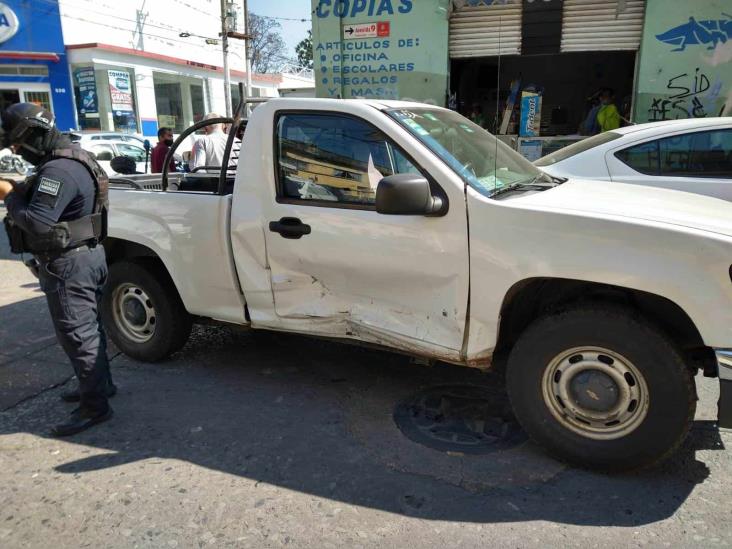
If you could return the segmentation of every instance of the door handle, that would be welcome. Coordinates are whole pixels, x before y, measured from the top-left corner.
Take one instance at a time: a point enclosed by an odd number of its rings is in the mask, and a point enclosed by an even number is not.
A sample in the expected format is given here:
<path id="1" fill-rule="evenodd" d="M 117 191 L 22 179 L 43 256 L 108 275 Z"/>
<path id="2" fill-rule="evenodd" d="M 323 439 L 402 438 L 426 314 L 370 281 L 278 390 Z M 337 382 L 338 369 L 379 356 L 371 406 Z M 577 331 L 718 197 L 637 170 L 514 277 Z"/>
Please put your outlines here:
<path id="1" fill-rule="evenodd" d="M 298 239 L 303 236 L 311 233 L 311 229 L 310 225 L 304 224 L 300 219 L 292 217 L 284 217 L 277 221 L 271 221 L 269 224 L 269 231 L 278 233 L 283 237 L 289 239 Z"/>

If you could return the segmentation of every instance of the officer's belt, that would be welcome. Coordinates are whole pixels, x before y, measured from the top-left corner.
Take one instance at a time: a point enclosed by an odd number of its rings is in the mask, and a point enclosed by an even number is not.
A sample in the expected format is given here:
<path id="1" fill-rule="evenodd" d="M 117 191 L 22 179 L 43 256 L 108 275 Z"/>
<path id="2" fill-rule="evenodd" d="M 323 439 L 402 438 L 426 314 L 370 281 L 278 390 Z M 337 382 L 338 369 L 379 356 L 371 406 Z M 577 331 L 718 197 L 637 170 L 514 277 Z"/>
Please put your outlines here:
<path id="1" fill-rule="evenodd" d="M 42 263 L 47 263 L 54 260 L 62 257 L 66 257 L 75 253 L 89 251 L 93 248 L 86 244 L 81 244 L 81 245 L 63 250 L 51 252 L 41 252 L 34 254 L 38 261 Z"/>

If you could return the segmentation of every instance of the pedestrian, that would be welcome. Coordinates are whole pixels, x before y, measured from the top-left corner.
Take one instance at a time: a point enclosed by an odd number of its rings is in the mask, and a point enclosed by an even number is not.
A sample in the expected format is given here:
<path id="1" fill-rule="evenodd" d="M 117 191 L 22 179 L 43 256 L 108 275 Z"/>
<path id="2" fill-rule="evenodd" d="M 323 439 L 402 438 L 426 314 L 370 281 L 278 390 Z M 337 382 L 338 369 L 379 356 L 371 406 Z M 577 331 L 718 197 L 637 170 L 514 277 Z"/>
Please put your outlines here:
<path id="1" fill-rule="evenodd" d="M 615 102 L 614 91 L 610 88 L 603 88 L 600 92 L 599 98 L 600 102 L 600 106 L 597 112 L 597 122 L 599 127 L 599 131 L 602 132 L 613 130 L 619 128 L 621 124 L 621 117 Z"/>
<path id="2" fill-rule="evenodd" d="M 151 173 L 162 173 L 166 156 L 174 141 L 172 128 L 162 127 L 157 131 L 158 142 L 151 152 Z M 175 171 L 175 163 L 172 157 L 169 164 L 169 171 Z"/>
<path id="3" fill-rule="evenodd" d="M 480 105 L 474 104 L 469 117 L 471 121 L 479 126 L 484 127 L 485 121 Z"/>
<path id="4" fill-rule="evenodd" d="M 205 135 L 199 138 L 193 145 L 191 157 L 192 157 L 191 170 L 205 167 L 217 172 L 221 169 L 225 153 L 228 136 L 223 131 L 222 124 L 216 123 L 204 127 L 203 130 Z M 217 113 L 210 113 L 204 116 L 204 120 L 208 120 L 221 118 Z"/>
<path id="5" fill-rule="evenodd" d="M 21 185 L 0 179 L 0 199 L 4 200 L 8 213 L 5 222 L 13 253 L 32 253 L 35 259 L 26 262 L 39 277 L 40 287 L 45 294 L 58 341 L 71 361 L 80 387 L 62 395 L 62 400 L 80 402 L 67 421 L 51 429 L 54 436 L 69 436 L 113 417 L 107 398 L 117 392 L 111 378 L 106 348 L 106 337 L 100 321 L 99 306 L 103 286 L 107 278 L 107 267 L 104 249 L 100 244 L 106 227 L 108 180 L 104 171 L 92 156 L 59 132 L 55 127 L 53 113 L 33 104 L 20 103 L 10 106 L 2 115 L 2 144 L 10 147 L 25 160 L 36 167 L 36 172 Z"/>

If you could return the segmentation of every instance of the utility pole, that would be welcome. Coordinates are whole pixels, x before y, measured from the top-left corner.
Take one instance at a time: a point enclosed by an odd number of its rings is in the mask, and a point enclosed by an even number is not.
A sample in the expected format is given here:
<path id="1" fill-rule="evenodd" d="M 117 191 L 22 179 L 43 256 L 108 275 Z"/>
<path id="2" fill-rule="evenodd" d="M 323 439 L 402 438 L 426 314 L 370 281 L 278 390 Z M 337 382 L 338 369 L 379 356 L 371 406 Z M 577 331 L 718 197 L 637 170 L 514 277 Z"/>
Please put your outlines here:
<path id="1" fill-rule="evenodd" d="M 244 15 L 244 33 L 246 37 L 244 42 L 245 46 L 246 74 L 246 94 L 247 98 L 252 96 L 251 60 L 251 48 L 250 46 L 251 36 L 249 32 L 248 11 L 248 4 L 247 0 L 243 0 Z M 249 105 L 246 106 L 246 114 L 249 114 Z"/>
<path id="2" fill-rule="evenodd" d="M 227 3 L 226 0 L 221 0 L 221 15 L 222 29 L 221 33 L 223 57 L 224 82 L 225 90 L 226 116 L 229 117 L 232 115 L 231 96 L 231 82 L 228 58 L 228 39 L 229 27 Z"/>

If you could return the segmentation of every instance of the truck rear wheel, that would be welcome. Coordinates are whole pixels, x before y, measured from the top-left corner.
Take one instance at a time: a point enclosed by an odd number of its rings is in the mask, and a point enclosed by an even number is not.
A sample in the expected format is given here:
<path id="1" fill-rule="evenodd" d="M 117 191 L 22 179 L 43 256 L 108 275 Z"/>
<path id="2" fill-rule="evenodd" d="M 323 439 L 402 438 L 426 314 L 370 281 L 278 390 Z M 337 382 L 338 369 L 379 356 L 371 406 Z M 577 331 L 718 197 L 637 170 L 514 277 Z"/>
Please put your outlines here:
<path id="1" fill-rule="evenodd" d="M 679 352 L 665 335 L 645 320 L 624 309 L 610 306 L 591 306 L 571 309 L 546 316 L 533 322 L 520 337 L 509 357 L 507 368 L 507 388 L 517 419 L 530 436 L 554 455 L 575 465 L 604 470 L 628 470 L 649 466 L 667 457 L 682 443 L 688 432 L 696 410 L 696 394 L 692 377 Z"/>
<path id="2" fill-rule="evenodd" d="M 108 334 L 118 348 L 128 356 L 146 362 L 155 362 L 163 359 L 182 348 L 190 334 L 192 326 L 191 319 L 166 273 L 152 265 L 142 265 L 130 262 L 118 262 L 111 265 L 109 269 L 109 277 L 103 293 L 101 312 L 104 324 Z"/>

